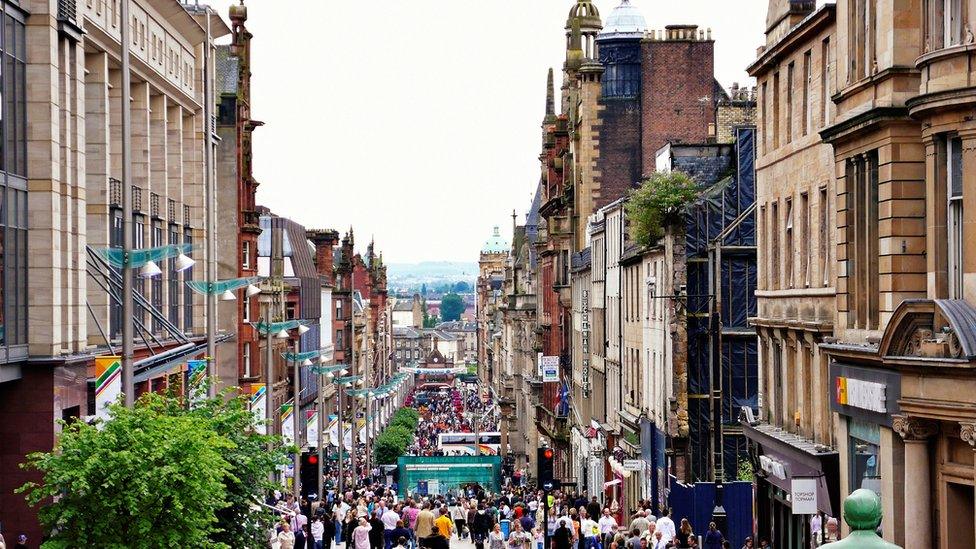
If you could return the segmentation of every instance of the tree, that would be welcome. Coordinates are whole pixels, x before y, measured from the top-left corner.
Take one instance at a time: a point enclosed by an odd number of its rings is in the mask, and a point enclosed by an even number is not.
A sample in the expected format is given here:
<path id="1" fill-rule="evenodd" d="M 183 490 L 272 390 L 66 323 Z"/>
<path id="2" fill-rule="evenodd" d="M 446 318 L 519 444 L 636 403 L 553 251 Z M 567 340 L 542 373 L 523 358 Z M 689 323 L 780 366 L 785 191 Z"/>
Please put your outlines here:
<path id="1" fill-rule="evenodd" d="M 453 285 L 453 291 L 457 293 L 467 293 L 471 291 L 471 287 L 469 283 L 464 281 L 459 281 Z"/>
<path id="2" fill-rule="evenodd" d="M 663 235 L 666 228 L 681 224 L 687 205 L 699 196 L 700 188 L 692 177 L 686 173 L 678 171 L 656 172 L 644 180 L 639 188 L 632 191 L 624 209 L 631 227 L 631 235 L 640 246 L 653 246 Z"/>
<path id="3" fill-rule="evenodd" d="M 243 398 L 207 400 L 186 411 L 179 397 L 148 393 L 139 399 L 132 410 L 116 404 L 110 408 L 111 419 L 95 427 L 79 421 L 65 425 L 54 451 L 29 455 L 24 467 L 42 472 L 42 483 L 28 483 L 19 489 L 32 505 L 41 505 L 40 520 L 50 533 L 44 549 L 83 547 L 197 547 L 214 548 L 258 546 L 264 541 L 263 525 L 273 517 L 252 511 L 253 502 L 264 495 L 270 472 L 285 459 L 281 449 L 268 453 L 265 445 L 270 439 L 254 432 L 255 421 Z"/>
<path id="4" fill-rule="evenodd" d="M 426 296 L 428 292 L 428 289 L 426 283 L 423 283 L 421 287 L 420 294 L 424 296 Z"/>
<path id="5" fill-rule="evenodd" d="M 442 300 L 440 309 L 442 321 L 446 322 L 459 320 L 461 315 L 465 311 L 465 306 L 460 296 L 456 293 L 448 293 Z"/>

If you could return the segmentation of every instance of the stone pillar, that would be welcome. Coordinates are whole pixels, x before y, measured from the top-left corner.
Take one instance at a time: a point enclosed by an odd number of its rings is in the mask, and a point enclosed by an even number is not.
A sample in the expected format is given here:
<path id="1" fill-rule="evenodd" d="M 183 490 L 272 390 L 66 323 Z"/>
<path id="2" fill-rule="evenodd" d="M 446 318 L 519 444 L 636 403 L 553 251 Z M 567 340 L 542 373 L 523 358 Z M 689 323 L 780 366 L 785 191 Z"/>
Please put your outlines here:
<path id="1" fill-rule="evenodd" d="M 929 439 L 938 433 L 939 425 L 936 421 L 907 416 L 894 416 L 892 429 L 905 440 L 905 451 L 904 522 L 913 526 L 905 531 L 905 547 L 922 547 L 930 542 L 932 530 L 932 501 L 931 468 L 928 443 Z"/>

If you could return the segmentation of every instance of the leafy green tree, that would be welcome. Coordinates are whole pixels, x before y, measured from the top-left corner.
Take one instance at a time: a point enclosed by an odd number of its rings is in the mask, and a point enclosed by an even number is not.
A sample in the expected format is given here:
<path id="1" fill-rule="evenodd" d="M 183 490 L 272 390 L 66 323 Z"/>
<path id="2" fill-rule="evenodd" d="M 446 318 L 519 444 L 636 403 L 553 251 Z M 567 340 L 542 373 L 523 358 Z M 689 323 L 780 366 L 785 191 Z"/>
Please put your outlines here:
<path id="1" fill-rule="evenodd" d="M 683 220 L 683 214 L 688 204 L 699 196 L 700 188 L 692 177 L 686 173 L 678 171 L 656 172 L 644 180 L 639 188 L 632 191 L 624 208 L 630 225 L 631 235 L 640 246 L 653 246 L 664 234 L 666 228 L 680 224 Z"/>
<path id="2" fill-rule="evenodd" d="M 467 282 L 463 281 L 459 281 L 453 285 L 453 291 L 457 293 L 466 293 L 471 291 L 471 285 Z"/>
<path id="3" fill-rule="evenodd" d="M 423 283 L 421 287 L 420 293 L 422 296 L 426 296 L 428 292 L 428 289 L 426 283 Z"/>
<path id="4" fill-rule="evenodd" d="M 39 516 L 51 536 L 43 545 L 44 549 L 64 549 L 78 547 L 193 547 L 214 548 L 259 546 L 263 541 L 262 522 L 272 517 L 251 511 L 254 501 L 263 496 L 271 470 L 285 459 L 281 449 L 268 454 L 265 444 L 271 439 L 254 433 L 254 419 L 243 398 L 207 400 L 186 411 L 177 397 L 147 393 L 130 409 L 113 404 L 110 419 L 97 427 L 80 422 L 66 424 L 53 452 L 32 454 L 24 467 L 39 470 L 43 476 L 41 484 L 29 483 L 19 489 L 32 505 L 42 505 Z"/>
<path id="5" fill-rule="evenodd" d="M 442 321 L 446 322 L 459 320 L 461 315 L 465 311 L 465 306 L 461 297 L 456 293 L 449 293 L 443 297 L 440 309 Z"/>

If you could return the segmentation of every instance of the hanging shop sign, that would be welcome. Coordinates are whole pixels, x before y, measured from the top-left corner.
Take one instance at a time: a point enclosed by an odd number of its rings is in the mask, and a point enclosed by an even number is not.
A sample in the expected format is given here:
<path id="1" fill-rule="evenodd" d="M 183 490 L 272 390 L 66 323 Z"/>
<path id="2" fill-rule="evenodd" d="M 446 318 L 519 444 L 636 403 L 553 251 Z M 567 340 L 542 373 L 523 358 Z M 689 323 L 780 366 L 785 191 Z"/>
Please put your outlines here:
<path id="1" fill-rule="evenodd" d="M 205 382 L 207 371 L 207 360 L 204 359 L 200 360 L 187 360 L 187 383 L 189 399 L 191 406 L 198 404 L 206 398 L 207 388 L 206 390 Z"/>
<path id="2" fill-rule="evenodd" d="M 886 413 L 886 388 L 885 384 L 838 376 L 835 382 L 835 396 L 837 404 L 863 409 L 880 413 Z"/>
<path id="3" fill-rule="evenodd" d="M 901 398 L 901 375 L 896 372 L 846 364 L 832 360 L 829 369 L 832 392 L 830 399 L 831 410 L 845 416 L 851 417 L 871 423 L 890 427 L 892 415 L 900 413 L 900 407 L 898 402 Z"/>
<path id="4" fill-rule="evenodd" d="M 816 478 L 791 478 L 791 498 L 792 514 L 797 515 L 812 515 L 818 513 L 817 497 L 818 491 L 818 482 Z"/>
<path id="5" fill-rule="evenodd" d="M 543 356 L 541 361 L 542 367 L 542 382 L 559 382 L 559 356 Z"/>
<path id="6" fill-rule="evenodd" d="M 292 403 L 282 405 L 281 410 L 281 433 L 282 439 L 285 445 L 290 445 L 294 443 L 295 437 L 294 423 L 292 417 L 294 410 Z"/>
<path id="7" fill-rule="evenodd" d="M 318 425 L 318 410 L 306 410 L 306 441 L 309 447 L 318 447 L 318 436 L 319 432 Z"/>

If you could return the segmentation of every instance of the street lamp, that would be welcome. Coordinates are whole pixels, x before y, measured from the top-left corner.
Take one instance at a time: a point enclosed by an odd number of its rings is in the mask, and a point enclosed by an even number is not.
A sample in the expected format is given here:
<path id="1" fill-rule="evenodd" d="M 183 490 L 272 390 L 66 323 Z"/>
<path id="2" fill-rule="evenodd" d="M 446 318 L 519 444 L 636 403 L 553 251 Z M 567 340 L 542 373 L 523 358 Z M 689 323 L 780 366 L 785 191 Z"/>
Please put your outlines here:
<path id="1" fill-rule="evenodd" d="M 128 157 L 130 144 L 127 137 L 128 127 L 128 103 L 123 107 L 123 170 L 125 205 L 130 211 L 123 214 L 124 236 L 124 244 L 122 248 L 104 248 L 96 251 L 109 265 L 119 270 L 122 274 L 122 382 L 125 406 L 131 407 L 134 401 L 133 347 L 134 343 L 133 325 L 133 304 L 131 271 L 137 268 L 140 278 L 150 278 L 162 274 L 157 262 L 176 257 L 185 258 L 177 265 L 186 269 L 193 265 L 193 260 L 184 255 L 192 250 L 192 244 L 175 244 L 143 249 L 131 249 L 131 231 L 127 228 L 131 220 L 131 186 L 128 177 Z M 123 90 L 128 84 L 128 50 L 127 45 L 123 50 Z M 128 10 L 125 6 L 124 13 Z M 122 3 L 127 6 L 127 2 Z"/>
<path id="2" fill-rule="evenodd" d="M 211 298 L 218 295 L 220 301 L 232 301 L 237 299 L 234 292 L 241 288 L 247 288 L 247 295 L 254 295 L 253 290 L 260 294 L 260 289 L 254 284 L 260 281 L 261 277 L 242 277 L 225 280 L 199 281 L 186 281 L 187 286 L 194 292 Z M 217 375 L 216 370 L 214 339 L 216 330 L 215 323 L 208 320 L 207 329 L 208 351 L 207 355 L 208 369 L 207 373 L 210 380 L 208 387 L 208 396 L 212 398 L 216 396 L 217 389 L 216 384 Z M 180 253 L 175 260 L 178 270 L 182 262 L 183 268 L 188 268 L 193 265 L 193 260 Z"/>
<path id="3" fill-rule="evenodd" d="M 338 429 L 339 433 L 338 450 L 338 473 L 339 475 L 338 488 L 339 493 L 343 492 L 344 476 L 342 469 L 343 467 L 343 459 L 344 433 L 342 416 L 343 410 L 343 387 L 349 387 L 363 380 L 361 375 L 347 376 L 348 371 L 343 364 L 343 368 L 333 373 L 344 377 L 336 377 L 334 380 L 338 387 Z M 355 453 L 356 449 L 355 436 L 355 428 L 356 420 L 355 415 L 352 419 L 351 434 L 351 452 Z M 355 480 L 356 474 L 354 469 L 353 477 Z"/>

